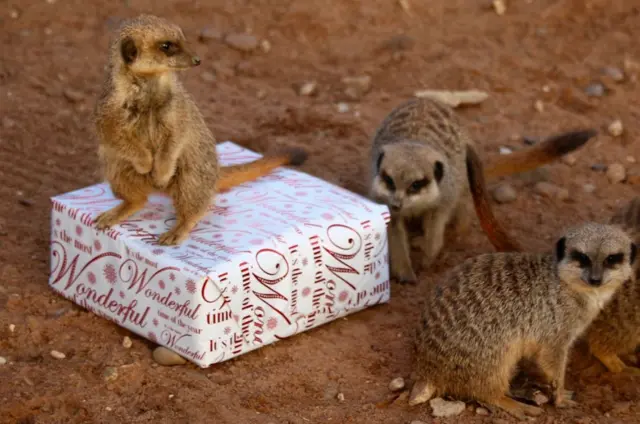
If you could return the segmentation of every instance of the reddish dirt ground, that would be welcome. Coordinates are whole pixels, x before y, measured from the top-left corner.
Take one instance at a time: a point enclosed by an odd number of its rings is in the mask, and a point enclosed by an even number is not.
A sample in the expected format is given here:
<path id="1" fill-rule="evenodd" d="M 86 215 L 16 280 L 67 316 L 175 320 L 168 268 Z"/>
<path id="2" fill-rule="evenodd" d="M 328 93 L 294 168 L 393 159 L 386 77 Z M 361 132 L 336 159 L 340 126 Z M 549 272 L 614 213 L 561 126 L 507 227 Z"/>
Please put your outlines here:
<path id="1" fill-rule="evenodd" d="M 102 81 L 110 28 L 121 18 L 147 11 L 176 21 L 192 41 L 207 26 L 223 32 L 250 32 L 271 43 L 270 51 L 239 52 L 214 39 L 195 44 L 204 64 L 183 75 L 218 140 L 232 140 L 264 154 L 286 145 L 306 146 L 312 154 L 302 170 L 361 193 L 370 135 L 383 116 L 418 89 L 483 89 L 491 95 L 481 106 L 460 110 L 488 162 L 501 146 L 524 147 L 522 136 L 542 136 L 562 130 L 590 126 L 601 129 L 599 136 L 577 154 L 573 167 L 561 162 L 548 166 L 545 178 L 571 192 L 565 202 L 538 196 L 527 178 L 509 178 L 520 194 L 514 203 L 497 206 L 497 213 L 515 237 L 535 251 L 547 249 L 563 228 L 583 220 L 606 220 L 617 206 L 638 191 L 632 183 L 610 184 L 604 172 L 592 171 L 591 165 L 619 162 L 634 171 L 629 155 L 640 159 L 637 143 L 640 89 L 634 72 L 640 72 L 639 7 L 623 0 L 533 0 L 509 2 L 506 15 L 498 16 L 486 1 L 458 0 L 410 1 L 409 13 L 393 1 L 302 0 L 154 1 L 82 2 L 78 0 L 6 0 L 0 3 L 0 194 L 0 355 L 8 360 L 0 369 L 0 423 L 369 423 L 499 423 L 515 421 L 503 413 L 479 417 L 471 408 L 456 418 L 434 419 L 428 404 L 411 409 L 402 404 L 379 408 L 375 405 L 389 396 L 387 385 L 393 377 L 411 375 L 410 333 L 421 305 L 420 292 L 447 268 L 472 255 L 493 250 L 476 222 L 468 239 L 452 240 L 435 271 L 421 273 L 419 287 L 393 286 L 391 302 L 204 370 L 191 365 L 171 368 L 156 367 L 151 357 L 152 344 L 60 298 L 47 287 L 50 197 L 98 182 L 96 144 L 88 118 Z M 539 423 L 637 423 L 640 411 L 640 387 L 632 376 L 613 376 L 577 348 L 570 365 L 567 387 L 577 390 L 578 408 L 561 411 L 547 405 Z M 342 76 L 371 75 L 373 89 L 342 114 L 335 105 L 344 100 Z M 603 66 L 623 68 L 627 78 L 619 84 L 601 76 Z M 316 96 L 298 96 L 297 85 L 314 80 L 319 84 Z M 607 87 L 602 97 L 586 97 L 585 86 L 599 80 Z M 615 118 L 625 123 L 622 137 L 610 137 L 606 128 Z M 107 383 L 102 375 L 107 367 L 117 367 L 118 378 Z M 53 349 L 66 353 L 66 358 L 58 361 L 48 354 Z M 121 347 L 126 334 L 134 339 L 131 350 Z M 543 112 L 533 107 L 537 99 L 544 103 Z M 583 190 L 590 183 L 596 191 Z M 342 403 L 334 395 L 344 393 Z"/>

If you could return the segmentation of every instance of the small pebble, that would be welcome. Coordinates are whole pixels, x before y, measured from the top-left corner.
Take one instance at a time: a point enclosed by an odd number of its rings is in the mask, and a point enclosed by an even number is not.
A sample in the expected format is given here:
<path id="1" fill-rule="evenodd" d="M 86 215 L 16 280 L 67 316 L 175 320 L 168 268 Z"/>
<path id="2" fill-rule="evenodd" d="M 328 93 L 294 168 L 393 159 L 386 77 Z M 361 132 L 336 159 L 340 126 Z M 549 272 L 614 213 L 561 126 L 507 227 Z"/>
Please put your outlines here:
<path id="1" fill-rule="evenodd" d="M 607 177 L 612 184 L 616 184 L 621 182 L 625 180 L 626 176 L 626 170 L 623 164 L 615 163 L 608 166 L 606 173 Z"/>
<path id="2" fill-rule="evenodd" d="M 542 196 L 552 199 L 561 200 L 565 200 L 569 197 L 569 193 L 567 189 L 559 187 L 553 184 L 546 182 L 542 181 L 535 184 L 534 188 L 535 192 Z"/>
<path id="3" fill-rule="evenodd" d="M 588 96 L 595 97 L 600 97 L 604 96 L 605 92 L 605 88 L 603 84 L 599 83 L 591 83 L 585 88 L 585 92 Z"/>
<path id="4" fill-rule="evenodd" d="M 224 40 L 228 46 L 237 50 L 245 52 L 249 52 L 254 50 L 259 44 L 258 38 L 250 34 L 234 33 L 226 35 Z"/>
<path id="5" fill-rule="evenodd" d="M 84 98 L 84 94 L 81 92 L 70 88 L 66 88 L 63 92 L 64 97 L 69 101 L 73 103 L 77 103 L 82 101 Z"/>
<path id="6" fill-rule="evenodd" d="M 465 403 L 460 401 L 447 401 L 441 398 L 435 398 L 428 401 L 432 409 L 432 415 L 435 417 L 448 417 L 458 415 L 464 411 L 466 407 Z"/>
<path id="7" fill-rule="evenodd" d="M 105 409 L 107 412 L 111 412 L 112 410 L 112 408 L 110 407 L 105 407 Z"/>
<path id="8" fill-rule="evenodd" d="M 483 416 L 487 416 L 489 415 L 489 411 L 485 408 L 479 407 L 477 408 L 476 409 L 476 414 L 479 415 Z"/>
<path id="9" fill-rule="evenodd" d="M 428 424 L 422 421 L 416 420 L 415 420 L 413 422 L 412 420 L 410 424 Z"/>
<path id="10" fill-rule="evenodd" d="M 7 359 L 3 357 L 0 356 L 0 366 L 3 365 L 5 365 L 7 363 Z"/>
<path id="11" fill-rule="evenodd" d="M 626 161 L 633 164 L 636 163 L 636 160 L 634 156 L 627 156 L 626 159 Z"/>
<path id="12" fill-rule="evenodd" d="M 314 81 L 304 83 L 300 88 L 299 91 L 299 95 L 304 96 L 309 96 L 313 95 L 316 91 L 317 87 L 317 83 Z"/>
<path id="13" fill-rule="evenodd" d="M 494 200 L 499 203 L 504 204 L 514 202 L 517 198 L 517 194 L 514 188 L 510 184 L 506 183 L 501 183 L 492 192 Z"/>
<path id="14" fill-rule="evenodd" d="M 348 104 L 346 103 L 339 103 L 337 106 L 338 112 L 340 113 L 344 113 L 348 112 L 350 108 Z"/>
<path id="15" fill-rule="evenodd" d="M 54 350 L 53 349 L 50 353 L 50 354 L 53 358 L 61 360 L 66 358 L 66 356 L 64 353 Z"/>
<path id="16" fill-rule="evenodd" d="M 622 82 L 625 78 L 624 72 L 619 68 L 615 67 L 607 67 L 602 70 L 602 71 L 604 75 L 606 75 L 616 82 Z"/>
<path id="17" fill-rule="evenodd" d="M 344 77 L 341 82 L 346 86 L 345 95 L 353 100 L 357 100 L 369 92 L 371 88 L 371 77 L 367 75 L 362 76 L 352 77 Z"/>
<path id="18" fill-rule="evenodd" d="M 131 348 L 133 343 L 132 344 L 132 340 L 127 336 L 125 336 L 122 343 L 123 347 L 127 349 Z"/>
<path id="19" fill-rule="evenodd" d="M 574 155 L 570 154 L 566 154 L 561 159 L 563 163 L 569 166 L 573 166 L 577 162 L 577 158 Z"/>
<path id="20" fill-rule="evenodd" d="M 540 100 L 536 100 L 534 104 L 534 106 L 535 110 L 541 113 L 544 111 L 544 103 Z"/>
<path id="21" fill-rule="evenodd" d="M 538 406 L 546 404 L 549 402 L 549 399 L 546 395 L 539 391 L 536 391 L 533 396 L 533 401 Z"/>
<path id="22" fill-rule="evenodd" d="M 596 190 L 596 186 L 592 184 L 588 183 L 588 184 L 583 185 L 583 191 L 587 193 L 592 193 Z"/>
<path id="23" fill-rule="evenodd" d="M 261 41 L 260 46 L 263 52 L 268 53 L 269 53 L 272 47 L 270 42 L 266 39 Z"/>
<path id="24" fill-rule="evenodd" d="M 599 163 L 591 165 L 591 170 L 598 172 L 603 172 L 607 170 L 607 165 Z"/>
<path id="25" fill-rule="evenodd" d="M 214 73 L 207 71 L 205 71 L 201 73 L 200 76 L 203 81 L 208 83 L 212 83 L 216 81 L 216 77 Z"/>
<path id="26" fill-rule="evenodd" d="M 502 155 L 507 155 L 512 153 L 513 152 L 511 148 L 507 147 L 500 147 L 499 149 L 499 153 Z"/>
<path id="27" fill-rule="evenodd" d="M 17 19 L 20 15 L 18 11 L 14 9 L 10 11 L 10 17 L 13 19 Z"/>
<path id="28" fill-rule="evenodd" d="M 621 120 L 618 119 L 614 121 L 608 126 L 608 131 L 611 136 L 617 137 L 621 136 L 624 130 Z"/>
<path id="29" fill-rule="evenodd" d="M 338 393 L 336 397 L 339 402 L 344 402 L 345 400 L 345 395 L 342 393 Z"/>
<path id="30" fill-rule="evenodd" d="M 166 366 L 181 365 L 186 364 L 187 360 L 182 357 L 176 353 L 162 346 L 158 346 L 153 352 L 153 360 L 160 365 Z"/>
<path id="31" fill-rule="evenodd" d="M 405 381 L 402 377 L 398 377 L 391 380 L 391 381 L 388 386 L 388 387 L 390 391 L 395 392 L 404 389 L 405 385 Z"/>
<path id="32" fill-rule="evenodd" d="M 13 333 L 14 332 L 16 327 L 15 324 L 10 324 L 9 327 L 9 331 Z"/>
<path id="33" fill-rule="evenodd" d="M 107 367 L 102 374 L 104 381 L 109 382 L 116 380 L 118 376 L 118 370 L 114 367 Z"/>
<path id="34" fill-rule="evenodd" d="M 492 3 L 494 9 L 497 15 L 501 16 L 505 14 L 507 9 L 504 0 L 493 0 Z"/>

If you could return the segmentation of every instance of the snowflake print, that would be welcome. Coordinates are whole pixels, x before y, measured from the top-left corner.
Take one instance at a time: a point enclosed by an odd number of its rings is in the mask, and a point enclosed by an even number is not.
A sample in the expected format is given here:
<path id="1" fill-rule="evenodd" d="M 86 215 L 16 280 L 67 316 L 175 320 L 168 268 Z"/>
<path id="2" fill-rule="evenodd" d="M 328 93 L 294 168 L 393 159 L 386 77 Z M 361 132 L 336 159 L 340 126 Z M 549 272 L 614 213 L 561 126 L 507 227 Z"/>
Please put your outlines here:
<path id="1" fill-rule="evenodd" d="M 124 299 L 125 297 L 125 293 L 122 291 L 120 291 L 119 294 L 120 298 Z"/>
<path id="2" fill-rule="evenodd" d="M 375 238 L 376 241 L 378 241 L 382 238 L 381 237 L 380 233 L 376 233 L 374 238 Z"/>
<path id="3" fill-rule="evenodd" d="M 181 290 L 180 288 L 176 286 L 174 290 L 174 292 L 176 295 L 180 295 L 181 294 Z"/>
<path id="4" fill-rule="evenodd" d="M 165 282 L 162 280 L 160 280 L 158 284 L 160 288 L 164 290 L 166 286 Z"/>
<path id="5" fill-rule="evenodd" d="M 152 322 L 155 327 L 156 325 L 156 328 L 159 324 L 159 322 L 157 318 L 154 318 Z"/>
<path id="6" fill-rule="evenodd" d="M 147 336 L 149 340 L 153 342 L 157 342 L 157 338 L 154 332 L 149 332 Z"/>
<path id="7" fill-rule="evenodd" d="M 310 292 L 311 294 L 311 289 L 309 287 L 305 287 L 302 291 L 302 296 L 305 297 L 309 296 Z"/>
<path id="8" fill-rule="evenodd" d="M 56 226 L 61 226 L 61 221 L 60 219 L 56 219 Z"/>
<path id="9" fill-rule="evenodd" d="M 238 291 L 239 290 L 237 286 L 233 286 L 231 290 L 232 294 L 234 294 L 235 295 Z"/>
<path id="10" fill-rule="evenodd" d="M 154 224 L 152 224 L 148 226 L 150 227 L 148 228 L 152 229 L 156 229 L 158 227 Z"/>
<path id="11" fill-rule="evenodd" d="M 271 330 L 273 330 L 278 327 L 278 322 L 276 318 L 274 317 L 272 317 L 268 319 L 267 324 L 267 328 Z"/>
<path id="12" fill-rule="evenodd" d="M 192 280 L 191 279 L 186 282 L 186 289 L 189 293 L 193 294 L 197 291 L 196 283 Z"/>
<path id="13" fill-rule="evenodd" d="M 94 247 L 96 251 L 100 251 L 102 248 L 102 246 L 99 240 L 95 240 L 94 243 Z"/>
<path id="14" fill-rule="evenodd" d="M 89 272 L 87 276 L 90 284 L 96 284 L 97 280 L 95 274 L 93 272 Z"/>
<path id="15" fill-rule="evenodd" d="M 117 273 L 114 265 L 112 264 L 106 264 L 103 270 L 103 274 L 106 280 L 111 284 L 115 284 L 117 280 Z"/>
<path id="16" fill-rule="evenodd" d="M 155 255 L 160 255 L 164 253 L 164 250 L 159 248 L 155 249 L 151 252 Z"/>
<path id="17" fill-rule="evenodd" d="M 169 278 L 172 282 L 175 281 L 176 277 L 174 273 L 170 273 Z"/>
<path id="18" fill-rule="evenodd" d="M 235 314 L 233 316 L 234 321 L 238 322 L 239 320 L 239 315 Z"/>
<path id="19" fill-rule="evenodd" d="M 340 292 L 338 299 L 342 303 L 346 301 L 348 297 L 348 292 L 346 290 L 342 290 L 344 291 Z"/>
<path id="20" fill-rule="evenodd" d="M 376 279 L 379 279 L 381 275 L 380 272 L 377 272 L 375 276 Z"/>
<path id="21" fill-rule="evenodd" d="M 225 326 L 224 333 L 226 335 L 230 334 L 232 330 L 231 331 L 231 327 L 227 326 L 226 328 Z"/>
<path id="22" fill-rule="evenodd" d="M 305 266 L 307 266 L 309 262 L 308 258 L 304 258 L 302 261 L 303 266 L 307 267 Z"/>
<path id="23" fill-rule="evenodd" d="M 79 225 L 77 225 L 75 229 L 77 235 L 80 236 L 82 235 L 83 231 L 82 227 Z"/>

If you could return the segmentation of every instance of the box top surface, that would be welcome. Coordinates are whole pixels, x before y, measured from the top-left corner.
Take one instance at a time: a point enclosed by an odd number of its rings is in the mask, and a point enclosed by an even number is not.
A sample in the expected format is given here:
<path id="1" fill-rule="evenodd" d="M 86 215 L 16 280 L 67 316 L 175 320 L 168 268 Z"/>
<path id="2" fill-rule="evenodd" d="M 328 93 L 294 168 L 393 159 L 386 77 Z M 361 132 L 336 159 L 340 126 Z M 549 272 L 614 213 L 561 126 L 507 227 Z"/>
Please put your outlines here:
<path id="1" fill-rule="evenodd" d="M 157 237 L 175 224 L 174 209 L 170 198 L 162 195 L 152 195 L 144 209 L 122 223 L 106 231 L 110 238 L 122 240 L 126 245 L 156 257 L 161 257 L 164 263 L 179 263 L 182 270 L 204 278 L 214 267 L 217 273 L 223 272 L 226 266 L 231 266 L 246 255 L 247 259 L 257 250 L 277 250 L 276 246 L 296 238 L 289 235 L 310 235 L 320 231 L 327 237 L 332 237 L 332 232 L 338 239 L 331 242 L 346 245 L 354 243 L 348 234 L 358 237 L 357 228 L 370 217 L 383 215 L 388 220 L 388 209 L 352 192 L 302 172 L 286 168 L 279 168 L 271 174 L 218 195 L 206 214 L 190 234 L 189 238 L 179 246 L 166 247 L 156 244 Z M 83 225 L 78 224 L 75 230 L 78 236 L 84 231 L 98 231 L 89 224 L 100 213 L 117 205 L 119 201 L 114 197 L 107 183 L 102 183 L 51 198 L 54 203 L 76 210 Z M 224 142 L 217 145 L 220 163 L 224 166 L 250 162 L 262 156 L 230 142 Z"/>

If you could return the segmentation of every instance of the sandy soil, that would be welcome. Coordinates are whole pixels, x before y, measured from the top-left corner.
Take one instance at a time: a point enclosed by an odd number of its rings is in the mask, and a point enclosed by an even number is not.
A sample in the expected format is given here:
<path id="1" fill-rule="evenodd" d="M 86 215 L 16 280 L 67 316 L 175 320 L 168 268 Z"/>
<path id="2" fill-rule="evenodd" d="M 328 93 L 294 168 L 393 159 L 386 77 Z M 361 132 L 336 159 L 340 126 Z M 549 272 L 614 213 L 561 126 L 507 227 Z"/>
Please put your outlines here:
<path id="1" fill-rule="evenodd" d="M 303 170 L 361 193 L 371 132 L 390 109 L 419 89 L 482 89 L 491 95 L 481 106 L 460 111 L 488 161 L 503 146 L 524 147 L 523 137 L 536 137 L 588 125 L 602 130 L 596 140 L 578 154 L 573 167 L 560 162 L 533 176 L 509 178 L 519 194 L 513 203 L 497 206 L 497 213 L 514 236 L 534 250 L 546 249 L 564 227 L 581 220 L 606 220 L 616 206 L 639 190 L 631 183 L 610 184 L 604 172 L 592 170 L 594 164 L 622 163 L 633 173 L 640 155 L 637 143 L 640 89 L 635 73 L 640 71 L 639 8 L 624 0 L 527 0 L 510 2 L 506 15 L 498 16 L 487 1 L 457 0 L 410 1 L 408 13 L 395 1 L 300 0 L 146 1 L 5 0 L 0 5 L 0 354 L 8 362 L 0 367 L 0 422 L 5 423 L 406 423 L 416 420 L 446 423 L 502 423 L 514 421 L 504 414 L 477 416 L 472 405 L 461 416 L 434 420 L 428 404 L 411 410 L 405 405 L 375 406 L 389 396 L 387 385 L 393 377 L 411 375 L 411 355 L 409 335 L 420 305 L 420 287 L 393 286 L 391 302 L 205 370 L 192 366 L 161 368 L 152 363 L 150 343 L 60 298 L 47 288 L 49 243 L 49 197 L 98 182 L 96 144 L 88 118 L 103 76 L 109 29 L 121 18 L 149 11 L 175 20 L 194 41 L 205 27 L 210 32 L 250 32 L 270 42 L 270 51 L 238 52 L 213 37 L 196 45 L 204 65 L 183 75 L 219 141 L 229 139 L 265 154 L 285 145 L 307 146 L 312 155 Z M 576 390 L 579 408 L 561 411 L 548 406 L 539 423 L 637 423 L 640 410 L 640 387 L 631 376 L 612 376 L 578 348 L 570 365 L 568 387 Z M 452 240 L 435 271 L 419 275 L 426 286 L 444 270 L 469 256 L 492 250 L 476 222 L 468 239 Z M 373 89 L 356 102 L 345 98 L 342 77 L 370 74 Z M 532 180 L 544 179 L 571 192 L 567 201 L 548 199 L 535 193 Z M 603 76 L 603 67 L 615 67 L 627 73 L 624 82 Z M 606 126 L 620 118 L 625 128 L 621 138 L 608 135 Z M 300 97 L 297 86 L 316 80 L 318 94 Z M 595 81 L 605 86 L 603 96 L 588 97 L 584 89 Z M 49 356 L 53 348 L 67 355 L 60 361 Z M 118 371 L 114 381 L 104 380 L 112 366 Z M 340 113 L 336 104 L 346 100 L 350 111 Z M 126 350 L 121 342 L 128 334 L 134 346 Z M 543 112 L 534 107 L 536 100 L 543 102 Z"/>

